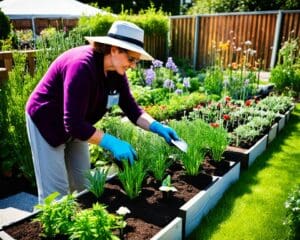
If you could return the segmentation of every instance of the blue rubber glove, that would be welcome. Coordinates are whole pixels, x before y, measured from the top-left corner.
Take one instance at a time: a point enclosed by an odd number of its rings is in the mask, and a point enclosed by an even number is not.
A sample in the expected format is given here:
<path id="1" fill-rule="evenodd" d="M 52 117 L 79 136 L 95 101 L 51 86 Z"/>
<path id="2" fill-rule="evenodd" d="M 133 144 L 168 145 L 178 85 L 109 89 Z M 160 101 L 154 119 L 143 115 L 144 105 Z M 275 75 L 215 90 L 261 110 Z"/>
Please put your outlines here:
<path id="1" fill-rule="evenodd" d="M 160 136 L 164 138 L 167 143 L 171 144 L 171 139 L 175 140 L 179 140 L 179 138 L 176 133 L 175 130 L 170 127 L 167 126 L 162 124 L 157 121 L 155 121 L 150 124 L 149 129 L 151 131 L 158 134 Z"/>
<path id="2" fill-rule="evenodd" d="M 124 141 L 121 140 L 109 134 L 105 133 L 99 145 L 107 150 L 111 151 L 116 159 L 119 160 L 125 159 L 129 160 L 129 161 L 131 165 L 134 163 L 134 159 L 136 159 L 136 153 L 133 148 L 128 142 Z"/>

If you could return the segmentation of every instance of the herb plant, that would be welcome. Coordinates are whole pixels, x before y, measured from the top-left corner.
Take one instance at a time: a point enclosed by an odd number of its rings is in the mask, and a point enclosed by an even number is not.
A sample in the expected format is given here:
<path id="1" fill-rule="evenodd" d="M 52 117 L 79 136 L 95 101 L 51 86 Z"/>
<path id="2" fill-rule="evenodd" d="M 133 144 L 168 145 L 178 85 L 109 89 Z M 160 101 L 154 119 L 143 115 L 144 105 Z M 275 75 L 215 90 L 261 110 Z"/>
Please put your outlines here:
<path id="1" fill-rule="evenodd" d="M 141 192 L 142 184 L 146 174 L 143 164 L 141 161 L 136 161 L 131 167 L 130 164 L 126 161 L 122 161 L 124 167 L 122 171 L 118 173 L 118 178 L 119 178 L 126 193 L 130 199 L 134 199 L 134 198 L 138 197 Z"/>
<path id="2" fill-rule="evenodd" d="M 58 201 L 54 200 L 59 196 L 59 192 L 55 192 L 47 196 L 44 200 L 44 204 L 40 204 L 36 205 L 36 209 L 41 211 L 37 217 L 34 221 L 42 222 L 41 223 L 43 229 L 42 236 L 47 237 L 53 237 L 58 234 L 67 235 L 69 232 L 69 230 L 73 223 L 75 214 L 79 209 L 78 203 L 76 201 L 75 197 L 75 193 L 67 195 Z"/>
<path id="3" fill-rule="evenodd" d="M 126 226 L 126 223 L 124 222 L 122 217 L 111 214 L 108 213 L 104 206 L 98 203 L 94 203 L 92 209 L 86 209 L 81 211 L 77 213 L 72 226 L 70 229 L 71 234 L 70 239 L 77 239 L 84 240 L 97 239 L 118 240 L 119 238 L 113 234 L 113 230 L 123 228 Z"/>
<path id="4" fill-rule="evenodd" d="M 88 179 L 89 183 L 87 187 L 87 189 L 91 192 L 98 198 L 102 195 L 104 191 L 104 187 L 106 180 L 108 172 L 108 169 L 99 168 L 95 168 L 87 172 L 86 177 Z"/>
<path id="5" fill-rule="evenodd" d="M 221 161 L 222 157 L 223 154 L 229 144 L 229 136 L 226 130 L 223 128 L 222 127 L 214 128 L 210 126 L 210 128 L 208 128 L 208 132 L 206 140 L 207 142 L 207 146 L 212 156 L 213 160 L 217 161 Z"/>

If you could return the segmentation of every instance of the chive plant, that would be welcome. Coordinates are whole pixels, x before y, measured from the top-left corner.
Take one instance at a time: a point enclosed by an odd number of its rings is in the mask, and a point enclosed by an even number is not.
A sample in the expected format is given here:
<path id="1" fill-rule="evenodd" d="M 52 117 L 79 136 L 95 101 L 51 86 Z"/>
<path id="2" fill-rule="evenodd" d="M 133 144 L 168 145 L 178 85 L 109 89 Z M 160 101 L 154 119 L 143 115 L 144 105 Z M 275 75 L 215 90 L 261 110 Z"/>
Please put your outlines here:
<path id="1" fill-rule="evenodd" d="M 210 126 L 207 128 L 208 132 L 207 137 L 206 139 L 208 148 L 212 156 L 212 159 L 216 161 L 220 161 L 222 160 L 222 156 L 224 152 L 229 144 L 229 136 L 227 132 L 224 128 L 220 127 L 216 128 Z"/>
<path id="2" fill-rule="evenodd" d="M 186 119 L 179 121 L 172 121 L 170 124 L 176 131 L 180 137 L 186 141 L 188 145 L 187 153 L 177 152 L 184 166 L 187 175 L 191 175 L 194 176 L 199 174 L 200 168 L 203 163 L 206 152 L 205 137 L 205 130 L 207 127 L 203 121 L 199 119 L 193 121 L 189 121 Z"/>
<path id="3" fill-rule="evenodd" d="M 110 132 L 118 137 L 127 141 L 133 146 L 137 153 L 138 160 L 136 161 L 143 162 L 144 170 L 152 172 L 156 180 L 162 181 L 165 175 L 166 169 L 170 166 L 171 162 L 169 157 L 171 150 L 170 146 L 166 144 L 162 138 L 154 134 L 135 127 L 132 123 L 117 121 L 112 118 L 106 126 L 109 131 Z"/>
<path id="4" fill-rule="evenodd" d="M 137 161 L 131 166 L 126 160 L 122 161 L 123 165 L 123 170 L 122 170 L 118 173 L 118 177 L 121 182 L 124 189 L 129 198 L 132 199 L 138 197 L 141 192 L 142 186 L 143 181 L 146 175 L 145 168 L 144 170 L 143 162 L 139 161 Z"/>
<path id="5" fill-rule="evenodd" d="M 108 172 L 108 169 L 98 168 L 97 168 L 89 170 L 86 174 L 86 177 L 89 183 L 87 186 L 87 189 L 91 192 L 98 198 L 102 195 L 104 191 L 104 187 L 106 180 Z"/>

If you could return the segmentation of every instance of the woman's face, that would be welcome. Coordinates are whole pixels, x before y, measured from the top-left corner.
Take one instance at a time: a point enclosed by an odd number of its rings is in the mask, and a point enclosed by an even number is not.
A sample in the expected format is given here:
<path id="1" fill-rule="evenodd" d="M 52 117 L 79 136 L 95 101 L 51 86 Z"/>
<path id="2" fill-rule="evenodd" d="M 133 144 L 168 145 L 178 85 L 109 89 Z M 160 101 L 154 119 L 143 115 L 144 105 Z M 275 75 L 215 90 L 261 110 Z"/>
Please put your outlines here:
<path id="1" fill-rule="evenodd" d="M 111 52 L 112 59 L 111 57 L 113 67 L 115 71 L 119 73 L 120 75 L 124 75 L 127 69 L 130 68 L 135 68 L 138 62 L 141 54 L 127 50 L 124 50 L 116 47 L 112 47 Z"/>

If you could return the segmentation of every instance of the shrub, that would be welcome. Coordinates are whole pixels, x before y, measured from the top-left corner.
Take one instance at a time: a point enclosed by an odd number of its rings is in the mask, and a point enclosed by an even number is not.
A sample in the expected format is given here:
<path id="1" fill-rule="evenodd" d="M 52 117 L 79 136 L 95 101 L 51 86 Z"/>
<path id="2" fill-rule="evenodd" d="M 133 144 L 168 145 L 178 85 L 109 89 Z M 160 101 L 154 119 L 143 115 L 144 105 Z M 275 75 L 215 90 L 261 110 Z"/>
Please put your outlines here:
<path id="1" fill-rule="evenodd" d="M 0 39 L 3 39 L 1 40 L 8 38 L 9 34 L 10 34 L 11 28 L 10 24 L 9 19 L 1 10 L 0 8 Z"/>
<path id="2" fill-rule="evenodd" d="M 289 226 L 289 239 L 300 239 L 300 185 L 297 185 L 295 189 L 293 189 L 291 193 L 289 195 L 285 203 L 286 213 L 284 224 Z"/>

